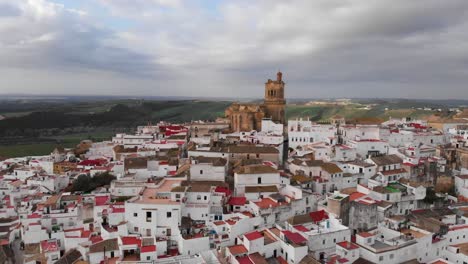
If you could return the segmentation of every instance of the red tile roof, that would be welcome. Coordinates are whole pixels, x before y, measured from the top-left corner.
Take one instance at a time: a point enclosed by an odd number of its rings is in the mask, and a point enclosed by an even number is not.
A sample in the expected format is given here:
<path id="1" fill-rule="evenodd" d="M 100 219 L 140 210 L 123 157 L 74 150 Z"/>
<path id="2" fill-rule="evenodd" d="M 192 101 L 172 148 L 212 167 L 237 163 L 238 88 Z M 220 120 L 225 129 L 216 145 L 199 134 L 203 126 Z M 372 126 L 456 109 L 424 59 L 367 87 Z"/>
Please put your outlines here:
<path id="1" fill-rule="evenodd" d="M 371 237 L 374 235 L 368 232 L 360 232 L 362 233 L 358 233 L 358 235 L 365 238 Z"/>
<path id="2" fill-rule="evenodd" d="M 99 235 L 97 236 L 91 236 L 89 240 L 93 243 L 91 244 L 99 243 L 97 242 L 103 241 L 103 238 Z"/>
<path id="3" fill-rule="evenodd" d="M 138 237 L 134 237 L 130 236 L 128 237 L 124 237 L 120 238 L 122 239 L 122 244 L 125 245 L 136 245 L 140 247 L 141 247 L 141 241 Z"/>
<path id="4" fill-rule="evenodd" d="M 297 225 L 293 227 L 295 228 L 295 229 L 299 231 L 306 232 L 311 231 L 302 225 Z"/>
<path id="5" fill-rule="evenodd" d="M 111 206 L 111 212 L 114 213 L 125 213 L 125 208 L 123 207 L 115 207 Z"/>
<path id="6" fill-rule="evenodd" d="M 45 252 L 58 251 L 59 249 L 57 242 L 58 241 L 51 241 L 43 240 L 45 241 L 41 241 L 41 246 L 42 252 Z"/>
<path id="7" fill-rule="evenodd" d="M 88 166 L 101 166 L 105 164 L 107 164 L 107 160 L 103 159 L 98 159 L 94 160 L 86 160 L 82 161 L 77 165 Z"/>
<path id="8" fill-rule="evenodd" d="M 344 248 L 348 250 L 352 250 L 360 248 L 359 247 L 359 246 L 351 242 L 347 241 L 343 241 L 336 244 L 339 245 L 339 246 Z"/>
<path id="9" fill-rule="evenodd" d="M 228 202 L 229 206 L 230 205 L 238 206 L 245 205 L 246 201 L 247 201 L 246 197 L 231 197 Z"/>
<path id="10" fill-rule="evenodd" d="M 107 204 L 110 200 L 110 197 L 106 195 L 107 196 L 96 196 L 95 199 L 95 205 L 98 206 L 103 206 Z"/>
<path id="11" fill-rule="evenodd" d="M 41 215 L 37 213 L 34 213 L 29 215 L 26 217 L 29 219 L 41 218 Z"/>
<path id="12" fill-rule="evenodd" d="M 278 260 L 279 264 L 288 264 L 288 263 L 283 257 L 279 256 L 278 258 L 277 256 L 277 262 Z"/>
<path id="13" fill-rule="evenodd" d="M 256 231 L 253 232 L 245 234 L 243 235 L 250 241 L 255 240 L 263 237 L 263 236 L 260 232 Z"/>
<path id="14" fill-rule="evenodd" d="M 298 233 L 286 230 L 281 232 L 286 236 L 286 238 L 296 244 L 301 244 L 307 242 L 307 239 L 303 237 L 303 236 Z"/>
<path id="15" fill-rule="evenodd" d="M 247 253 L 249 251 L 242 245 L 236 245 L 228 247 L 229 250 L 232 255 L 238 255 Z"/>
<path id="16" fill-rule="evenodd" d="M 257 202 L 255 202 L 256 205 L 262 209 L 266 209 L 272 207 L 277 207 L 285 203 L 280 203 L 276 202 L 270 198 L 263 198 L 261 201 Z"/>
<path id="17" fill-rule="evenodd" d="M 145 246 L 141 247 L 141 251 L 140 251 L 141 253 L 154 252 L 156 251 L 156 245 L 147 245 L 149 246 Z"/>
<path id="18" fill-rule="evenodd" d="M 351 194 L 350 197 L 350 201 L 353 201 L 358 199 L 366 195 L 366 194 L 359 192 L 355 192 Z"/>
<path id="19" fill-rule="evenodd" d="M 382 174 L 387 176 L 388 175 L 392 175 L 397 174 L 404 173 L 408 172 L 403 168 L 399 168 L 401 169 L 397 169 L 385 171 L 380 172 L 382 173 Z"/>
<path id="20" fill-rule="evenodd" d="M 230 196 L 231 194 L 231 190 L 230 192 L 229 188 L 220 186 L 217 186 L 214 191 L 220 193 L 225 193 L 226 196 Z"/>
<path id="21" fill-rule="evenodd" d="M 236 257 L 236 261 L 237 260 L 239 264 L 254 264 L 250 259 L 248 256 L 243 256 L 245 257 Z"/>
<path id="22" fill-rule="evenodd" d="M 309 213 L 310 216 L 315 223 L 320 222 L 329 218 L 327 212 L 323 210 L 319 210 L 321 211 L 317 211 Z"/>

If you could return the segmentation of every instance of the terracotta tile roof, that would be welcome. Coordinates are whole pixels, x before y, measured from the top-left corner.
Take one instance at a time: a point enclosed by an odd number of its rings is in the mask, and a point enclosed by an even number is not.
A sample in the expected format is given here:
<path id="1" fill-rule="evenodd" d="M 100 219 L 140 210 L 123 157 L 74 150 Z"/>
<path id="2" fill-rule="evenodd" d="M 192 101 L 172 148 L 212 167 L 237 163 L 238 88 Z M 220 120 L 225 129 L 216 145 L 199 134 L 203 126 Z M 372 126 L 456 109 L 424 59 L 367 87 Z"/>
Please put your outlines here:
<path id="1" fill-rule="evenodd" d="M 398 174 L 402 173 L 406 173 L 407 171 L 403 168 L 399 168 L 401 169 L 396 169 L 392 170 L 382 171 L 381 173 L 386 176 Z"/>
<path id="2" fill-rule="evenodd" d="M 279 173 L 278 170 L 275 169 L 269 166 L 261 164 L 252 164 L 254 165 L 249 165 L 243 166 L 235 170 L 235 173 L 240 174 L 266 174 Z"/>
<path id="3" fill-rule="evenodd" d="M 275 259 L 277 260 L 279 264 L 288 264 L 288 262 L 282 257 L 280 256 Z"/>
<path id="4" fill-rule="evenodd" d="M 74 249 L 72 249 L 68 251 L 54 264 L 68 264 L 75 263 L 79 260 L 82 259 L 82 255 L 81 254 L 78 250 Z"/>
<path id="5" fill-rule="evenodd" d="M 311 231 L 302 225 L 295 225 L 294 228 L 299 231 L 306 232 Z"/>
<path id="6" fill-rule="evenodd" d="M 376 165 L 381 166 L 396 164 L 402 163 L 403 161 L 401 158 L 394 154 L 390 154 L 392 155 L 388 155 L 371 157 L 371 159 Z"/>
<path id="7" fill-rule="evenodd" d="M 348 162 L 348 164 L 357 166 L 362 167 L 372 167 L 376 165 L 369 163 L 368 163 L 364 161 L 357 160 L 355 161 Z"/>
<path id="8" fill-rule="evenodd" d="M 268 186 L 246 186 L 245 188 L 245 192 L 248 193 L 255 193 L 266 192 L 270 192 L 277 193 L 278 191 L 278 189 L 276 185 L 272 185 Z"/>
<path id="9" fill-rule="evenodd" d="M 263 238 L 263 236 L 260 232 L 256 231 L 249 233 L 243 235 L 250 241 L 255 240 L 261 238 Z"/>
<path id="10" fill-rule="evenodd" d="M 104 250 L 109 251 L 118 250 L 119 248 L 118 242 L 117 238 L 112 238 L 114 239 L 110 239 L 99 242 L 90 246 L 90 251 L 88 252 L 92 253 L 103 252 Z"/>
<path id="11" fill-rule="evenodd" d="M 358 199 L 364 196 L 366 196 L 366 194 L 358 192 L 353 192 L 355 193 L 350 194 L 350 201 L 353 201 Z"/>
<path id="12" fill-rule="evenodd" d="M 344 172 L 335 164 L 333 163 L 323 163 L 321 166 L 321 168 L 331 174 L 340 173 Z"/>
<path id="13" fill-rule="evenodd" d="M 231 197 L 228 202 L 229 205 L 233 205 L 236 206 L 236 205 L 238 206 L 245 205 L 246 201 L 247 201 L 246 197 Z"/>
<path id="14" fill-rule="evenodd" d="M 344 241 L 337 243 L 337 245 L 344 248 L 348 250 L 352 250 L 357 249 L 360 247 L 356 244 L 348 241 Z"/>
<path id="15" fill-rule="evenodd" d="M 292 242 L 299 245 L 304 243 L 307 242 L 307 239 L 303 237 L 303 236 L 298 233 L 286 230 L 281 232 L 286 236 L 286 238 Z"/>
<path id="16" fill-rule="evenodd" d="M 302 183 L 311 182 L 312 180 L 313 179 L 304 175 L 294 175 L 292 178 L 292 180 L 298 182 L 298 183 Z"/>
<path id="17" fill-rule="evenodd" d="M 106 196 L 95 196 L 95 205 L 98 206 L 102 206 L 108 204 L 108 203 L 110 200 L 110 196 L 104 195 Z"/>
<path id="18" fill-rule="evenodd" d="M 228 249 L 233 256 L 247 253 L 249 251 L 242 245 L 236 245 L 228 247 Z"/>
<path id="19" fill-rule="evenodd" d="M 267 260 L 261 255 L 259 254 L 261 253 L 255 252 L 257 253 L 249 254 L 248 258 L 249 257 L 251 261 L 255 264 L 268 264 Z"/>
<path id="20" fill-rule="evenodd" d="M 262 209 L 266 209 L 272 207 L 276 207 L 283 204 L 276 202 L 269 198 L 263 198 L 263 199 L 257 202 L 255 202 L 256 205 Z"/>
<path id="21" fill-rule="evenodd" d="M 149 246 L 145 246 L 141 247 L 141 251 L 140 251 L 141 253 L 154 252 L 156 251 L 156 245 L 147 245 Z"/>
<path id="22" fill-rule="evenodd" d="M 320 211 L 310 212 L 309 215 L 313 222 L 317 223 L 318 222 L 325 220 L 329 218 L 327 212 L 323 210 L 318 210 Z"/>
<path id="23" fill-rule="evenodd" d="M 356 235 L 366 238 L 374 236 L 374 235 L 368 232 L 362 232 L 360 233 L 359 233 Z"/>
<path id="24" fill-rule="evenodd" d="M 141 247 L 141 239 L 137 237 L 129 236 L 127 237 L 121 237 L 122 243 L 124 245 L 138 245 L 136 246 Z"/>
<path id="25" fill-rule="evenodd" d="M 228 147 L 228 152 L 231 153 L 265 153 L 278 154 L 279 150 L 273 147 L 268 146 L 262 147 L 264 146 L 248 145 L 232 145 Z"/>
<path id="26" fill-rule="evenodd" d="M 222 167 L 226 165 L 227 164 L 227 160 L 223 158 L 214 157 L 210 157 L 198 156 L 199 157 L 194 157 L 191 159 L 195 160 L 199 163 L 209 163 L 213 165 L 214 166 Z"/>
<path id="27" fill-rule="evenodd" d="M 248 256 L 243 256 L 245 257 L 236 257 L 237 262 L 240 264 L 254 264 L 250 259 Z"/>

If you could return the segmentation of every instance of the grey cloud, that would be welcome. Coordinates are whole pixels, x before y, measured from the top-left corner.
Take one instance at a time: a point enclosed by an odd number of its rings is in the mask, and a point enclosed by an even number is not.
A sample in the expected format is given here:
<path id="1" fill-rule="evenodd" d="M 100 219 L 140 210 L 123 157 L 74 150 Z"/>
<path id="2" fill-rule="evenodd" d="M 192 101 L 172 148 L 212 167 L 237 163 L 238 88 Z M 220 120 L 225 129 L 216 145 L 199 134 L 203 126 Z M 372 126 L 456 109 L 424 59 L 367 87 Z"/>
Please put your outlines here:
<path id="1" fill-rule="evenodd" d="M 9 61 L 0 62 L 0 67 L 33 70 L 35 76 L 58 91 L 67 84 L 66 80 L 48 80 L 41 69 L 45 66 L 60 79 L 94 78 L 98 84 L 93 88 L 93 82 L 86 82 L 87 88 L 82 92 L 106 93 L 106 85 L 114 87 L 122 94 L 135 94 L 170 95 L 260 97 L 263 93 L 263 82 L 268 78 L 273 78 L 276 70 L 281 69 L 287 82 L 287 96 L 292 97 L 417 97 L 468 98 L 468 92 L 464 87 L 468 80 L 467 69 L 468 55 L 468 2 L 464 0 L 428 0 L 422 1 L 388 0 L 349 1 L 335 0 L 298 0 L 294 1 L 268 0 L 251 1 L 243 0 L 221 2 L 214 16 L 197 1 L 117 1 L 99 0 L 113 14 L 136 22 L 134 27 L 118 32 L 108 29 L 90 17 L 73 14 L 59 9 L 55 15 L 38 20 L 32 27 L 20 17 L 13 27 L 15 32 L 6 31 L 0 17 L 0 34 L 5 37 L 0 38 L 0 55 Z M 18 79 L 14 84 L 24 87 Z"/>

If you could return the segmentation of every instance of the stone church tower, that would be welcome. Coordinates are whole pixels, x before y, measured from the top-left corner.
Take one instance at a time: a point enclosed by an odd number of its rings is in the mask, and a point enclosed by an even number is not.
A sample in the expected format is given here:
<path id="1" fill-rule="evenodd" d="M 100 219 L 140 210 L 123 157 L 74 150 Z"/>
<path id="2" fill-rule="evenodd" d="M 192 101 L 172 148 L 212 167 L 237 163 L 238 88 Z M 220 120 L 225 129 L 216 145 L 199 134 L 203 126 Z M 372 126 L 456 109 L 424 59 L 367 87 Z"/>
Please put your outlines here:
<path id="1" fill-rule="evenodd" d="M 243 131 L 261 130 L 262 118 L 271 118 L 273 122 L 285 124 L 285 109 L 284 88 L 285 83 L 282 80 L 282 73 L 278 71 L 276 81 L 268 80 L 265 84 L 265 96 L 264 103 L 262 104 L 234 103 L 225 110 L 225 116 L 229 121 L 231 130 L 236 132 Z"/>
<path id="2" fill-rule="evenodd" d="M 284 98 L 284 88 L 285 84 L 282 79 L 282 73 L 278 71 L 276 81 L 272 81 L 270 78 L 265 84 L 265 96 L 264 105 L 266 109 L 266 117 L 272 119 L 272 121 L 281 123 L 285 125 L 285 106 L 286 102 Z"/>

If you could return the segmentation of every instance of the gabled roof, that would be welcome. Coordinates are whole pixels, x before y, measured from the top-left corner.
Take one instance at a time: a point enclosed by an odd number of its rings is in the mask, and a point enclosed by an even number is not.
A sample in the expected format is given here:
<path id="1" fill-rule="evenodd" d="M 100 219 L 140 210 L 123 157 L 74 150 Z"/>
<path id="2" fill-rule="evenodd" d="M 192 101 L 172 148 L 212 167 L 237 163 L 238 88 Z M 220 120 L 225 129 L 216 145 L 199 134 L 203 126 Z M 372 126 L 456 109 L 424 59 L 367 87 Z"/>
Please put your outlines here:
<path id="1" fill-rule="evenodd" d="M 371 157 L 371 159 L 376 165 L 381 166 L 389 165 L 394 164 L 398 164 L 403 162 L 403 160 L 401 158 L 394 154 L 390 154 L 392 155 L 388 155 Z"/>
<path id="2" fill-rule="evenodd" d="M 114 239 L 110 239 L 99 242 L 90 246 L 90 250 L 89 251 L 90 253 L 94 253 L 103 252 L 104 250 L 109 251 L 117 250 L 119 249 L 118 240 L 117 238 L 112 238 Z"/>
<path id="3" fill-rule="evenodd" d="M 54 264 L 72 264 L 81 259 L 82 259 L 82 257 L 81 253 L 77 250 L 76 249 L 72 249 L 68 251 Z"/>
<path id="4" fill-rule="evenodd" d="M 322 169 L 326 171 L 331 174 L 344 172 L 335 164 L 333 163 L 322 163 L 324 164 L 320 165 Z"/>

